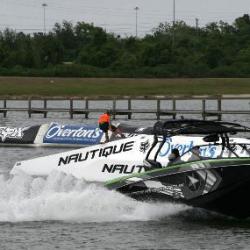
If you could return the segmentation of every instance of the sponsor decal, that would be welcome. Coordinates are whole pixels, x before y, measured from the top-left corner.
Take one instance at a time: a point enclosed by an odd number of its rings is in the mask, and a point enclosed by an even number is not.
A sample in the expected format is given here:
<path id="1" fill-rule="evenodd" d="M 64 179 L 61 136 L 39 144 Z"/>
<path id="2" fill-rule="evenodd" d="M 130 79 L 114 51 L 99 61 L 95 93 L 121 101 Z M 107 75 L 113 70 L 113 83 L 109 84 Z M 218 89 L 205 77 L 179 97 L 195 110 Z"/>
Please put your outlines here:
<path id="1" fill-rule="evenodd" d="M 160 157 L 164 157 L 170 154 L 172 150 L 172 149 L 177 148 L 179 151 L 181 156 L 182 155 L 191 150 L 195 145 L 195 144 L 194 140 L 187 141 L 186 143 L 174 143 L 172 138 L 167 138 L 159 154 Z M 215 157 L 216 150 L 216 146 L 212 145 L 207 145 L 205 146 L 200 148 L 200 156 L 213 158 L 214 157 Z"/>
<path id="2" fill-rule="evenodd" d="M 148 140 L 144 142 L 141 142 L 140 147 L 140 152 L 141 152 L 145 153 L 148 149 L 150 146 L 149 140 Z"/>
<path id="3" fill-rule="evenodd" d="M 202 182 L 201 178 L 200 178 L 199 174 L 198 174 L 195 172 L 192 173 L 186 176 L 186 181 L 185 181 L 188 188 L 192 191 L 196 191 L 200 189 Z"/>
<path id="4" fill-rule="evenodd" d="M 103 133 L 98 127 L 94 126 L 70 125 L 62 125 L 53 123 L 49 128 L 44 137 L 43 142 L 46 143 L 54 143 L 75 144 L 98 144 L 100 141 L 102 137 Z"/>
<path id="5" fill-rule="evenodd" d="M 183 188 L 183 192 L 185 196 L 185 198 L 190 199 L 198 196 L 199 195 L 204 195 L 211 192 L 217 188 L 220 183 L 222 179 L 220 175 L 215 171 L 211 170 L 200 170 L 190 173 L 188 173 L 185 177 L 185 185 Z"/>
<path id="6" fill-rule="evenodd" d="M 136 165 L 131 166 L 127 165 L 119 164 L 115 164 L 107 165 L 109 164 L 104 164 L 102 171 L 103 172 L 113 173 L 118 172 L 121 174 L 123 173 L 123 174 L 140 173 L 145 170 L 144 166 Z"/>
<path id="7" fill-rule="evenodd" d="M 148 189 L 145 191 L 148 193 L 160 193 L 171 196 L 177 199 L 183 196 L 181 188 L 185 185 L 183 183 L 179 184 L 171 184 L 169 185 L 165 183 L 163 183 L 159 181 L 147 180 L 149 181 L 145 181 L 145 183 L 144 183 Z"/>
<path id="8" fill-rule="evenodd" d="M 164 186 L 166 185 L 162 185 L 159 187 L 149 187 L 148 189 L 139 191 L 133 192 L 133 194 L 145 194 L 160 193 L 166 195 L 171 196 L 175 199 L 179 199 L 184 197 L 182 190 L 183 184 L 180 184 L 176 185 L 170 185 Z"/>
<path id="9" fill-rule="evenodd" d="M 88 151 L 85 153 L 80 153 L 74 154 L 64 157 L 60 157 L 58 162 L 58 166 L 65 165 L 66 165 L 72 162 L 81 162 L 91 159 L 102 157 L 108 157 L 109 155 L 122 153 L 123 152 L 131 151 L 133 149 L 134 143 L 136 141 L 128 141 L 130 142 L 123 143 L 120 145 L 114 145 L 102 148 L 99 148 L 94 150 Z"/>
<path id="10" fill-rule="evenodd" d="M 162 187 L 152 188 L 150 188 L 150 190 L 156 192 L 160 192 L 169 191 L 174 192 L 176 191 L 181 192 L 181 187 L 185 184 L 180 184 L 176 185 L 168 185 L 166 186 L 162 185 Z"/>
<path id="11" fill-rule="evenodd" d="M 7 138 L 14 139 L 22 139 L 24 135 L 24 131 L 28 130 L 29 128 L 30 127 L 20 128 L 16 128 L 4 127 L 0 127 L 0 137 L 3 143 Z"/>

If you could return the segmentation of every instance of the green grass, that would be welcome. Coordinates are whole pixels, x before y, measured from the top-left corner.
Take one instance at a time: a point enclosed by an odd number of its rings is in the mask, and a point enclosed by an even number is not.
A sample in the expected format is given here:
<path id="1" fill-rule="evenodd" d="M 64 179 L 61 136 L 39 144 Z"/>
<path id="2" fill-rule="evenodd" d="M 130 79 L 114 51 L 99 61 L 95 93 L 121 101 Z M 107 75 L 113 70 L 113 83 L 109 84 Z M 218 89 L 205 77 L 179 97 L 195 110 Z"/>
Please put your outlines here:
<path id="1" fill-rule="evenodd" d="M 200 95 L 245 94 L 250 94 L 250 78 L 216 78 L 192 79 L 188 78 L 178 79 L 137 79 L 115 78 L 45 78 L 23 77 L 0 77 L 0 96 L 21 96 L 25 97 L 52 96 L 76 97 L 87 96 L 102 96 L 123 95 L 140 96 L 163 95 L 183 95 L 187 96 L 194 95 Z"/>

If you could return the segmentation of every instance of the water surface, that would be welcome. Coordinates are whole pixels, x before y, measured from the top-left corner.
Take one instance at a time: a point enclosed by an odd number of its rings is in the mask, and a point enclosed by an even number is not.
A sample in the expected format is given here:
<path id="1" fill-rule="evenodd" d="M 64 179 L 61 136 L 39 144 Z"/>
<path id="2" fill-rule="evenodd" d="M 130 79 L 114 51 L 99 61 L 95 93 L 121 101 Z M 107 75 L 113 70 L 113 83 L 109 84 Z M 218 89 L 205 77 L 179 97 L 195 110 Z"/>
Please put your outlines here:
<path id="1" fill-rule="evenodd" d="M 25 175 L 15 176 L 9 176 L 9 172 L 16 161 L 63 151 L 66 149 L 1 147 L 0 172 L 0 249 L 83 249 L 208 249 L 249 249 L 250 241 L 250 220 L 238 220 L 222 216 L 199 209 L 195 209 L 182 205 L 177 205 L 169 203 L 161 204 L 144 203 L 136 201 L 117 193 L 109 191 L 95 184 L 90 184 L 58 172 L 53 172 L 47 179 L 30 177 Z M 96 118 L 85 120 L 79 116 L 72 120 L 68 119 L 69 114 L 59 114 L 55 120 L 55 115 L 50 114 L 46 120 L 39 115 L 34 115 L 29 120 L 27 114 L 21 113 L 9 113 L 6 119 L 1 117 L 1 125 L 18 126 L 34 125 L 54 121 L 64 123 L 86 123 L 91 124 L 96 123 Z M 127 123 L 147 126 L 152 125 L 155 121 L 150 118 L 146 119 L 140 115 L 132 121 L 122 120 Z M 250 121 L 249 116 L 226 116 L 227 120 L 249 125 Z M 242 107 L 246 105 L 239 103 Z"/>

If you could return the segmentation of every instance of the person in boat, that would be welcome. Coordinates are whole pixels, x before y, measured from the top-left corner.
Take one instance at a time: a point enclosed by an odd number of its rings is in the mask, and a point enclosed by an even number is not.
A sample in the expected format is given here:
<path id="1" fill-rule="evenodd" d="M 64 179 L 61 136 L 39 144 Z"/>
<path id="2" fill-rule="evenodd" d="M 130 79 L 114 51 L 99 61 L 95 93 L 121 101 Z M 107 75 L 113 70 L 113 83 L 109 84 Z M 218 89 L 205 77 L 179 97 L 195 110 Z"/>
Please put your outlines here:
<path id="1" fill-rule="evenodd" d="M 200 152 L 200 147 L 198 146 L 196 146 L 192 148 L 191 151 L 191 155 L 189 159 L 187 160 L 190 161 L 196 161 L 201 159 Z"/>
<path id="2" fill-rule="evenodd" d="M 105 143 L 109 142 L 109 137 L 108 133 L 109 129 L 111 129 L 110 119 L 111 115 L 111 114 L 110 110 L 106 110 L 106 112 L 100 115 L 98 121 L 99 128 L 105 133 Z"/>
<path id="3" fill-rule="evenodd" d="M 172 150 L 169 156 L 168 155 L 169 163 L 168 165 L 177 164 L 177 163 L 181 163 L 183 162 L 180 158 L 180 154 L 178 149 L 176 148 L 172 149 Z"/>
<path id="4" fill-rule="evenodd" d="M 110 119 L 111 115 L 111 111 L 109 110 L 106 111 L 106 112 L 99 116 L 99 120 L 98 121 L 99 127 L 105 134 L 105 143 L 109 142 L 110 140 L 108 133 L 109 130 L 112 131 L 112 132 L 114 135 L 115 136 L 119 135 L 121 138 L 125 138 L 125 137 L 121 130 L 117 127 L 111 124 Z"/>
<path id="5" fill-rule="evenodd" d="M 112 124 L 110 126 L 110 130 L 111 130 L 114 136 L 115 137 L 119 136 L 121 138 L 125 138 L 125 135 L 124 135 L 119 127 Z"/>

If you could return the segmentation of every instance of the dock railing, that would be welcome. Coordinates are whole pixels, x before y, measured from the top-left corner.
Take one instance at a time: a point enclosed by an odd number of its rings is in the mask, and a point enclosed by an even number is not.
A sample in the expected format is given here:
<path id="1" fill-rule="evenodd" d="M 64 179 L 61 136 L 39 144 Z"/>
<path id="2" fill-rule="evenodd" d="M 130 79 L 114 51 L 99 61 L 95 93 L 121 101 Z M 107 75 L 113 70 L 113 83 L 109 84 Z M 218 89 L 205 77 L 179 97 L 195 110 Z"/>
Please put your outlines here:
<path id="1" fill-rule="evenodd" d="M 109 97 L 105 96 L 66 98 L 54 98 L 50 97 L 38 98 L 28 98 L 30 99 L 9 97 L 7 98 L 0 98 L 0 104 L 1 102 L 0 111 L 5 118 L 9 112 L 28 112 L 28 116 L 30 117 L 34 114 L 42 114 L 45 119 L 48 113 L 52 112 L 57 113 L 63 112 L 68 113 L 70 118 L 73 119 L 75 115 L 82 115 L 87 119 L 90 113 L 99 113 L 103 112 L 107 109 L 111 110 L 114 120 L 118 114 L 120 116 L 125 116 L 129 119 L 133 119 L 133 114 L 155 114 L 155 119 L 159 120 L 163 117 L 166 117 L 175 119 L 177 115 L 200 115 L 204 120 L 211 116 L 217 120 L 221 120 L 224 114 L 250 115 L 250 95 L 225 95 L 221 96 L 113 96 Z M 246 109 L 238 108 L 240 109 L 223 109 L 223 102 L 230 100 L 249 101 L 247 105 Z M 188 105 L 184 109 L 177 108 L 179 101 L 193 101 L 199 101 L 200 105 L 197 109 L 189 108 Z M 155 101 L 157 104 L 146 108 L 139 108 L 131 104 L 135 101 L 139 101 L 146 104 L 150 101 Z M 95 107 L 90 107 L 90 102 L 106 102 L 113 103 L 109 106 Z M 58 101 L 67 104 L 57 107 L 48 107 L 48 101 Z M 23 101 L 28 103 L 24 107 L 9 105 L 10 103 L 15 101 Z M 207 101 L 212 101 L 216 103 L 216 108 L 211 109 L 207 109 Z M 123 107 L 119 108 L 116 104 L 120 101 L 123 101 Z M 38 107 L 33 105 L 33 103 L 38 101 L 41 105 Z M 76 102 L 81 103 L 80 107 L 75 105 Z M 169 105 L 162 105 L 167 101 Z"/>

